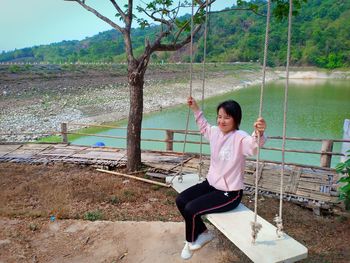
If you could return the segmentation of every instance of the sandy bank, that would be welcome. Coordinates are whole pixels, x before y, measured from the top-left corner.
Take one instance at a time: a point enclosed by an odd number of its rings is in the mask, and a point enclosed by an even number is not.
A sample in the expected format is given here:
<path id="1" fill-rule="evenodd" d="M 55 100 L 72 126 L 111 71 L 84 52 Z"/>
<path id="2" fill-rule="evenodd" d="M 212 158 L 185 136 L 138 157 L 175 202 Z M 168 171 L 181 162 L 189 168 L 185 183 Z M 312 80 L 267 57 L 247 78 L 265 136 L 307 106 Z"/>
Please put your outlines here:
<path id="1" fill-rule="evenodd" d="M 338 71 L 319 71 L 315 70 L 301 71 L 294 69 L 290 71 L 289 76 L 290 79 L 349 79 L 350 77 L 350 72 Z M 281 78 L 285 78 L 286 76 L 286 72 L 284 71 L 275 71 L 275 75 L 276 74 Z"/>

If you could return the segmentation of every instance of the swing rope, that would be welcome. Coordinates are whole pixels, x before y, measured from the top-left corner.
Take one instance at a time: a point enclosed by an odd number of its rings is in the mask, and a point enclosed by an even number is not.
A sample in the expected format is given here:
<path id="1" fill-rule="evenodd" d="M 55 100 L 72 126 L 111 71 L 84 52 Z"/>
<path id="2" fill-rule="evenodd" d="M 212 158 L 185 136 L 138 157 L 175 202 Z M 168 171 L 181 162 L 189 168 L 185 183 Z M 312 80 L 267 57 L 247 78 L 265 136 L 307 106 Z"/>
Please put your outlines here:
<path id="1" fill-rule="evenodd" d="M 290 55 L 291 43 L 291 35 L 292 19 L 292 15 L 293 1 L 291 0 L 289 2 L 288 26 L 288 40 L 287 51 L 286 74 L 286 81 L 285 86 L 284 105 L 283 127 L 282 144 L 282 163 L 280 181 L 280 190 L 279 211 L 279 215 L 276 215 L 275 219 L 274 220 L 278 229 L 276 231 L 279 238 L 283 235 L 282 206 L 283 206 L 283 185 L 285 162 L 285 155 L 286 133 L 287 111 L 288 98 L 289 78 Z"/>
<path id="2" fill-rule="evenodd" d="M 201 102 L 201 108 L 204 109 L 204 101 L 205 95 L 204 97 L 205 89 L 205 83 L 206 77 L 205 73 L 206 65 L 206 59 L 207 45 L 207 41 L 208 21 L 208 0 L 206 0 L 206 13 L 205 18 L 204 37 L 203 57 L 202 66 L 202 90 L 201 95 L 202 93 Z M 199 170 L 199 180 L 203 180 L 204 178 L 202 173 L 203 163 L 203 136 L 204 135 L 200 134 L 200 151 Z"/>
<path id="3" fill-rule="evenodd" d="M 194 0 L 192 1 L 191 12 L 191 21 L 190 26 L 191 30 L 190 47 L 190 71 L 189 90 L 189 96 L 192 96 L 193 78 L 193 36 L 194 18 L 193 20 L 194 12 Z M 182 183 L 183 181 L 183 169 L 185 157 L 185 151 L 187 140 L 189 123 L 190 115 L 190 108 L 188 107 L 185 132 L 183 148 L 182 153 L 182 159 L 179 174 L 178 181 Z"/>
<path id="4" fill-rule="evenodd" d="M 260 149 L 260 134 L 261 133 L 257 132 L 258 140 L 258 147 L 256 163 L 255 180 L 255 191 L 254 214 L 254 221 L 251 222 L 252 236 L 252 243 L 254 244 L 256 240 L 258 233 L 262 227 L 262 225 L 261 224 L 257 222 L 257 218 L 258 196 L 258 183 L 259 177 Z M 270 0 L 268 0 L 267 10 L 266 25 L 265 39 L 264 52 L 263 66 L 262 73 L 262 82 L 260 90 L 260 96 L 259 115 L 259 119 L 262 115 L 263 103 L 263 94 L 265 85 L 266 75 L 266 70 L 268 46 L 269 42 L 268 43 L 269 38 L 270 20 L 271 4 Z"/>
<path id="5" fill-rule="evenodd" d="M 182 159 L 180 169 L 180 171 L 173 176 L 169 183 L 171 185 L 174 179 L 178 174 L 178 180 L 181 184 L 183 181 L 183 168 L 185 161 L 185 151 L 189 126 L 190 113 L 191 109 L 188 108 L 185 131 L 184 141 L 182 153 Z M 192 96 L 193 76 L 193 36 L 194 18 L 193 20 L 194 14 L 194 0 L 192 1 L 191 20 L 191 28 L 190 51 L 190 71 L 189 92 L 189 96 Z M 204 94 L 205 84 L 205 60 L 206 56 L 207 36 L 208 14 L 208 8 L 209 2 L 206 0 L 206 14 L 205 18 L 204 41 L 204 51 L 202 73 L 203 80 L 202 83 L 202 109 L 203 107 Z M 201 134 L 200 143 L 200 150 L 199 173 L 199 180 L 203 180 L 202 173 L 202 167 L 203 163 L 202 158 L 202 136 Z"/>

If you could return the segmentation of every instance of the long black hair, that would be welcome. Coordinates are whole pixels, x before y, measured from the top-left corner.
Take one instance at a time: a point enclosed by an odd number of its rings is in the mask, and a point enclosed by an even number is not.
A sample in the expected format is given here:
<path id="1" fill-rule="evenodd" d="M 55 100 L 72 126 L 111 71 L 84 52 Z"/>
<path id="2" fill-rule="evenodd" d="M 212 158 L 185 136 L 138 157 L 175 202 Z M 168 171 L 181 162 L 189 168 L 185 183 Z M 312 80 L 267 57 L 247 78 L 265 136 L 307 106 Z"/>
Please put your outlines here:
<path id="1" fill-rule="evenodd" d="M 221 107 L 222 108 L 223 108 L 227 115 L 231 116 L 234 120 L 236 127 L 234 127 L 238 130 L 239 130 L 239 126 L 241 122 L 242 116 L 242 111 L 240 106 L 239 103 L 233 100 L 228 100 L 221 103 L 217 106 L 217 115 Z"/>

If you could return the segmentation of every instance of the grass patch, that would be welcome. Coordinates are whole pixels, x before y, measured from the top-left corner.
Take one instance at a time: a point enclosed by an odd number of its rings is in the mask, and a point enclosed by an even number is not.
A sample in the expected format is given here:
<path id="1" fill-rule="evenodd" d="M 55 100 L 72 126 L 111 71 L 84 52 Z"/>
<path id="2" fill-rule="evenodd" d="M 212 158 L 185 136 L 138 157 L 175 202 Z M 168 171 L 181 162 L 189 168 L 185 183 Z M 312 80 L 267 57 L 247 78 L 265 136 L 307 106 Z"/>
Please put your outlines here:
<path id="1" fill-rule="evenodd" d="M 116 205 L 120 203 L 120 201 L 118 197 L 114 195 L 112 195 L 109 200 L 110 203 L 114 205 Z"/>
<path id="2" fill-rule="evenodd" d="M 165 192 L 166 196 L 173 197 L 177 197 L 178 195 L 178 193 L 173 189 L 169 189 L 171 188 L 165 190 L 167 191 Z"/>
<path id="3" fill-rule="evenodd" d="M 82 128 L 71 132 L 90 134 L 96 134 L 96 137 L 98 137 L 97 133 L 102 133 L 111 129 L 113 128 L 97 127 L 85 127 L 87 128 Z M 49 136 L 38 139 L 36 142 L 41 143 L 53 143 L 62 142 L 62 136 L 60 135 L 52 135 L 54 136 Z M 88 135 L 69 134 L 68 137 L 68 141 L 71 142 L 80 138 L 83 137 L 87 136 Z M 113 124 L 109 124 L 107 125 L 116 126 L 117 128 L 117 125 Z M 100 137 L 102 139 L 101 140 L 105 137 Z M 126 131 L 125 129 L 125 133 L 126 135 Z"/>
<path id="4" fill-rule="evenodd" d="M 103 215 L 101 211 L 100 210 L 96 210 L 94 211 L 89 211 L 84 214 L 84 219 L 87 220 L 92 221 L 101 220 L 103 219 Z"/>
<path id="5" fill-rule="evenodd" d="M 158 185 L 152 185 L 151 188 L 153 191 L 157 191 L 161 189 L 162 188 L 164 188 L 162 186 Z"/>
<path id="6" fill-rule="evenodd" d="M 39 218 L 43 218 L 48 216 L 48 214 L 44 211 L 36 210 L 32 210 L 29 208 L 17 209 L 13 208 L 9 208 L 3 207 L 4 208 L 0 208 L 0 215 L 2 216 L 6 216 L 12 218 L 33 218 L 31 219 Z"/>
<path id="7" fill-rule="evenodd" d="M 125 189 L 122 193 L 122 195 L 126 201 L 134 201 L 138 198 L 136 198 L 136 194 L 133 190 Z"/>

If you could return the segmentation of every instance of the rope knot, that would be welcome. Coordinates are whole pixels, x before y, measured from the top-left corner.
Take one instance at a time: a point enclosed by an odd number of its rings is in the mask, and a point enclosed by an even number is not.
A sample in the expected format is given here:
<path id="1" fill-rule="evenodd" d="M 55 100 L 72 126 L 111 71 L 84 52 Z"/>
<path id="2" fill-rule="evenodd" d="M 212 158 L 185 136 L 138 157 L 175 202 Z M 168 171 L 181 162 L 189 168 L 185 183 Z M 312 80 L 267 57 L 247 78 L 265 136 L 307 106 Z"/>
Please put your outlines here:
<path id="1" fill-rule="evenodd" d="M 178 182 L 181 183 L 183 182 L 183 176 L 181 172 L 178 177 Z"/>
<path id="2" fill-rule="evenodd" d="M 203 177 L 203 173 L 202 170 L 203 172 L 203 167 L 204 163 L 201 159 L 198 164 L 198 168 L 199 174 L 198 172 L 199 177 L 199 181 L 204 181 L 205 179 L 204 175 Z"/>
<path id="3" fill-rule="evenodd" d="M 261 230 L 262 226 L 260 223 L 256 222 L 251 222 L 252 236 L 252 242 L 254 245 L 259 231 Z"/>
<path id="4" fill-rule="evenodd" d="M 276 228 L 276 233 L 279 238 L 282 237 L 283 233 L 284 235 L 283 228 L 283 222 L 281 217 L 277 215 L 276 215 L 274 219 L 274 221 L 276 224 L 277 230 Z"/>

